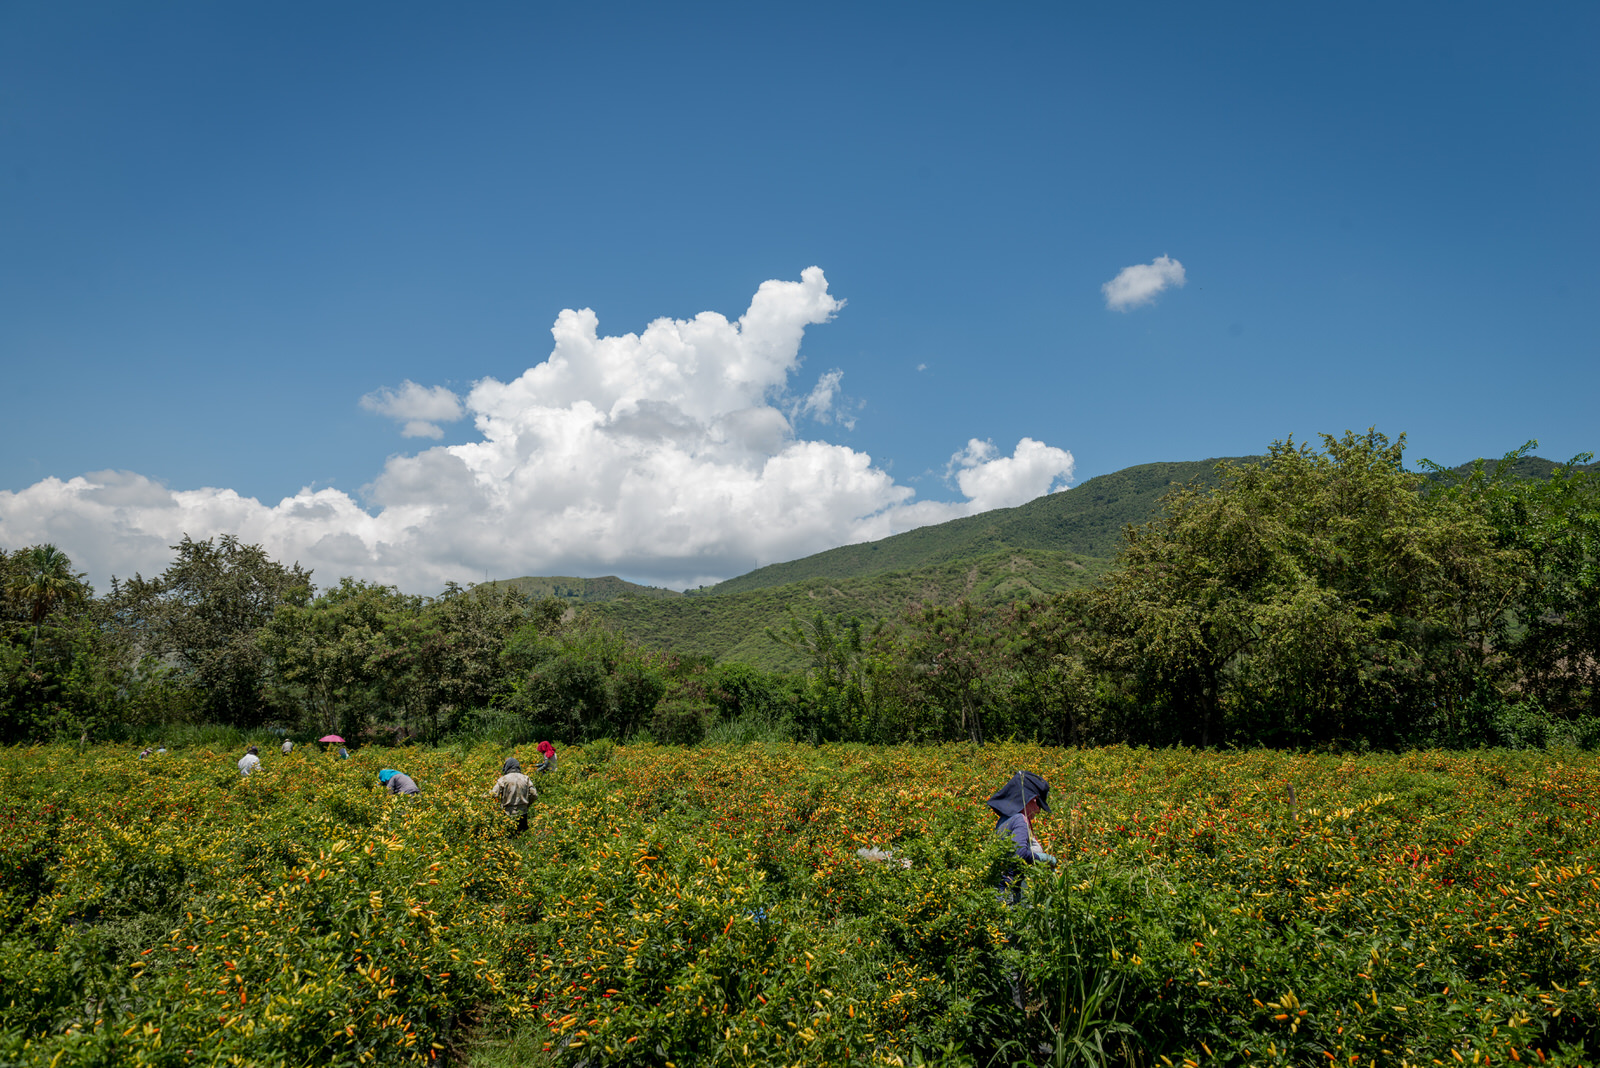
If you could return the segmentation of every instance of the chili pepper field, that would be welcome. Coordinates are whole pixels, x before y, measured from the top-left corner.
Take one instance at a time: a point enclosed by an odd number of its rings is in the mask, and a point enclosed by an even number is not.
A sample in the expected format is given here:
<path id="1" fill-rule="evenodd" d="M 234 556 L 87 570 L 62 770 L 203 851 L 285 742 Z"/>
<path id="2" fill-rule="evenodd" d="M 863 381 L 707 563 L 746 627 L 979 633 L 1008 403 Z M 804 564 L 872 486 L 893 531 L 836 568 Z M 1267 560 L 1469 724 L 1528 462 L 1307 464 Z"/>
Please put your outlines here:
<path id="1" fill-rule="evenodd" d="M 1359 757 L 1125 749 L 780 747 L 680 749 L 600 744 L 563 750 L 520 837 L 487 795 L 506 752 L 488 747 L 359 751 L 349 761 L 312 751 L 264 755 L 260 771 L 241 779 L 234 754 L 183 749 L 141 760 L 127 747 L 0 749 L 0 1063 L 37 1065 L 622 1064 L 662 1065 L 1035 1064 L 1600 1064 L 1600 880 L 1596 817 L 1600 757 L 1582 753 L 1418 753 Z M 1017 768 L 1038 770 L 1054 787 L 1036 832 L 1060 868 L 1029 867 L 1021 905 L 1007 905 L 995 888 L 1019 867 L 982 801 Z M 375 785 L 384 766 L 401 768 L 422 786 L 417 797 L 393 797 Z"/>

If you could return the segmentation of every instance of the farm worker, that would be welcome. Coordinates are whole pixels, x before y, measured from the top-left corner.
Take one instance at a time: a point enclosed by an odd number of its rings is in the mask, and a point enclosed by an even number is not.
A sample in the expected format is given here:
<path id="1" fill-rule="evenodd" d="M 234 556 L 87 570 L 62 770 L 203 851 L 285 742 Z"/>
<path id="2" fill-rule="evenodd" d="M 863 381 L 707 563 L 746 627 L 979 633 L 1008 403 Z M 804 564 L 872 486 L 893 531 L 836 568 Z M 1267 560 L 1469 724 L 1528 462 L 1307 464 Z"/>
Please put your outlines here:
<path id="1" fill-rule="evenodd" d="M 552 772 L 556 771 L 557 761 L 555 750 L 552 744 L 548 740 L 539 742 L 537 747 L 543 758 L 537 770 L 541 772 Z"/>
<path id="2" fill-rule="evenodd" d="M 1011 838 L 1017 857 L 1027 863 L 1040 862 L 1054 866 L 1058 859 L 1044 851 L 1032 830 L 1032 821 L 1040 811 L 1050 812 L 1048 801 L 1049 785 L 1039 774 L 1029 771 L 1017 771 L 986 801 L 999 817 L 995 833 Z M 1006 876 L 998 895 L 1002 904 L 1015 906 L 1021 903 L 1025 877 L 1020 875 Z M 1014 1003 L 1018 1009 L 1023 1009 L 1029 997 L 1021 972 L 1013 970 L 1007 975 Z"/>
<path id="3" fill-rule="evenodd" d="M 294 744 L 291 740 L 285 739 L 280 747 L 282 753 L 286 755 L 290 753 L 294 747 Z"/>
<path id="4" fill-rule="evenodd" d="M 1018 771 L 986 802 L 999 816 L 995 833 L 1012 838 L 1017 857 L 1027 863 L 1040 862 L 1055 866 L 1057 858 L 1044 851 L 1032 830 L 1032 821 L 1040 811 L 1050 812 L 1048 801 L 1049 784 L 1033 771 Z M 1020 877 L 1014 884 L 1008 879 L 1012 904 L 1020 901 L 1022 881 Z"/>
<path id="5" fill-rule="evenodd" d="M 416 783 L 408 776 L 394 769 L 383 769 L 378 774 L 379 781 L 386 786 L 392 794 L 418 794 L 420 790 Z"/>
<path id="6" fill-rule="evenodd" d="M 503 763 L 503 773 L 490 790 L 491 796 L 500 801 L 505 812 L 518 820 L 514 834 L 521 834 L 527 828 L 527 811 L 531 801 L 539 795 L 532 781 L 523 771 L 517 758 L 510 756 Z"/>
<path id="7" fill-rule="evenodd" d="M 237 762 L 241 776 L 247 776 L 260 766 L 260 760 L 258 754 L 258 747 L 252 744 L 248 748 L 246 754 Z"/>

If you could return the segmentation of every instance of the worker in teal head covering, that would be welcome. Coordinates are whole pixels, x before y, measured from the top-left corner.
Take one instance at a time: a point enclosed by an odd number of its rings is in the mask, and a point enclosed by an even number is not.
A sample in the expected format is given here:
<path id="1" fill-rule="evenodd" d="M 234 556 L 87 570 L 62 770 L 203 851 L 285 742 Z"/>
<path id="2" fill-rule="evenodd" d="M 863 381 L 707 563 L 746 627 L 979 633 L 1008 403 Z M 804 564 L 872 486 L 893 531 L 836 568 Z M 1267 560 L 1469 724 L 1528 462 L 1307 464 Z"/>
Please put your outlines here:
<path id="1" fill-rule="evenodd" d="M 418 794 L 421 788 L 408 776 L 394 769 L 384 769 L 378 772 L 378 778 L 381 784 L 385 785 L 392 794 Z"/>

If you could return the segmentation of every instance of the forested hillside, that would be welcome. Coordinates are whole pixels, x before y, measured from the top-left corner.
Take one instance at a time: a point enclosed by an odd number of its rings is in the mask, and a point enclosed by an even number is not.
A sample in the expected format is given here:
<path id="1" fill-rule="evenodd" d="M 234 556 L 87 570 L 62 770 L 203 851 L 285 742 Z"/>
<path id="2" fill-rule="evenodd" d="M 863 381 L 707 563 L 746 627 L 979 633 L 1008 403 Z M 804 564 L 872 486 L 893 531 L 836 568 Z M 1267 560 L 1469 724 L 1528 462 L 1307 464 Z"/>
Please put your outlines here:
<path id="1" fill-rule="evenodd" d="M 693 593 L 697 595 L 720 595 L 787 585 L 811 579 L 842 580 L 947 565 L 955 561 L 991 558 L 1008 551 L 1043 551 L 1071 554 L 1082 562 L 1087 558 L 1111 559 L 1118 551 L 1123 527 L 1146 521 L 1156 513 L 1160 499 L 1175 485 L 1214 481 L 1217 459 L 1203 461 L 1150 463 L 1089 479 L 1080 485 L 1013 508 L 998 509 L 936 525 L 924 527 L 873 542 L 838 547 L 799 560 L 767 566 Z"/>
<path id="2" fill-rule="evenodd" d="M 682 596 L 680 591 L 632 583 L 614 576 L 591 578 L 563 576 L 534 577 L 528 576 L 500 582 L 533 599 L 556 598 L 575 603 L 582 604 L 607 601 L 622 597 L 670 599 Z"/>
<path id="3" fill-rule="evenodd" d="M 860 620 L 869 630 L 876 621 L 892 622 L 920 605 L 952 604 L 962 599 L 989 608 L 1036 600 L 1092 583 L 1109 565 L 1111 560 L 1045 550 L 1009 549 L 901 571 L 846 578 L 812 577 L 782 585 L 670 599 L 623 597 L 592 606 L 594 617 L 645 644 L 677 653 L 745 663 L 765 669 L 803 669 L 806 655 L 769 637 L 768 630 L 783 627 L 792 614 Z"/>
<path id="4" fill-rule="evenodd" d="M 517 579 L 515 585 L 530 595 L 559 597 L 592 606 L 595 617 L 646 644 L 677 653 L 745 663 L 766 669 L 790 670 L 804 667 L 803 653 L 768 636 L 794 615 L 858 620 L 868 628 L 924 606 L 966 601 L 988 608 L 1035 600 L 1092 583 L 1108 570 L 1124 545 L 1124 530 L 1156 518 L 1167 495 L 1182 486 L 1211 487 L 1218 483 L 1218 465 L 1250 465 L 1264 456 L 1145 464 L 1090 479 L 1078 486 L 1022 505 L 918 529 L 873 542 L 842 546 L 790 562 L 767 566 L 677 599 L 673 592 L 614 579 Z M 1506 466 L 1503 477 L 1520 480 L 1547 479 L 1561 465 L 1539 457 L 1518 455 Z M 1469 476 L 1472 464 L 1434 473 L 1434 480 Z"/>
<path id="5" fill-rule="evenodd" d="M 1022 505 L 918 529 L 873 542 L 839 547 L 794 561 L 767 566 L 677 599 L 668 592 L 611 579 L 521 578 L 512 582 L 521 591 L 589 605 L 595 617 L 646 644 L 678 653 L 745 663 L 767 669 L 804 668 L 803 654 L 767 636 L 770 629 L 783 627 L 791 614 L 860 620 L 868 629 L 923 606 L 966 600 L 985 608 L 1030 601 L 1089 584 L 1108 568 L 1119 547 L 1124 527 L 1153 518 L 1164 495 L 1180 484 L 1212 484 L 1218 460 L 1146 464 L 1091 479 L 1078 486 Z"/>

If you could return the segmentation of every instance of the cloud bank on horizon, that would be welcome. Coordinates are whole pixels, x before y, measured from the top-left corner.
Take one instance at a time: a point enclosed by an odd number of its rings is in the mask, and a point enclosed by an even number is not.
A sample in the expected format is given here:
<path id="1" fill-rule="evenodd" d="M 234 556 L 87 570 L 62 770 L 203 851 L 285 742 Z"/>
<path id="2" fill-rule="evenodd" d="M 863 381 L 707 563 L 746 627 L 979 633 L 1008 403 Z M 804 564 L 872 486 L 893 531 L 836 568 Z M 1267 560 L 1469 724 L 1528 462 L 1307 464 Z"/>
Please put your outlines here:
<path id="1" fill-rule="evenodd" d="M 0 545 L 57 544 L 100 586 L 110 575 L 159 574 L 184 534 L 200 539 L 232 533 L 283 561 L 309 566 L 324 588 L 345 575 L 420 593 L 484 576 L 621 574 L 635 581 L 678 588 L 710 583 L 768 564 L 1034 499 L 1065 487 L 1075 470 L 1071 452 L 1023 436 L 1008 457 L 990 442 L 973 439 L 952 455 L 946 474 L 966 499 L 955 502 L 918 501 L 865 453 L 798 434 L 799 420 L 854 425 L 840 391 L 842 370 L 830 370 L 798 395 L 790 393 L 805 327 L 828 322 L 845 303 L 829 294 L 823 270 L 811 266 L 798 281 L 764 281 L 737 322 L 707 311 L 690 320 L 656 319 L 640 335 L 602 336 L 593 310 L 562 311 L 551 330 L 556 344 L 548 357 L 511 382 L 481 378 L 465 396 L 408 381 L 367 393 L 360 405 L 398 421 L 405 437 L 442 437 L 440 424 L 471 416 L 478 440 L 392 457 L 364 492 L 367 508 L 338 488 L 309 489 L 270 505 L 219 487 L 176 491 L 133 471 L 100 471 L 65 480 L 48 478 L 17 492 L 0 491 Z"/>
<path id="2" fill-rule="evenodd" d="M 1101 286 L 1108 309 L 1124 312 L 1153 302 L 1158 295 L 1170 287 L 1183 287 L 1186 282 L 1186 271 L 1179 261 L 1163 255 L 1149 263 L 1125 267 L 1115 278 Z"/>

